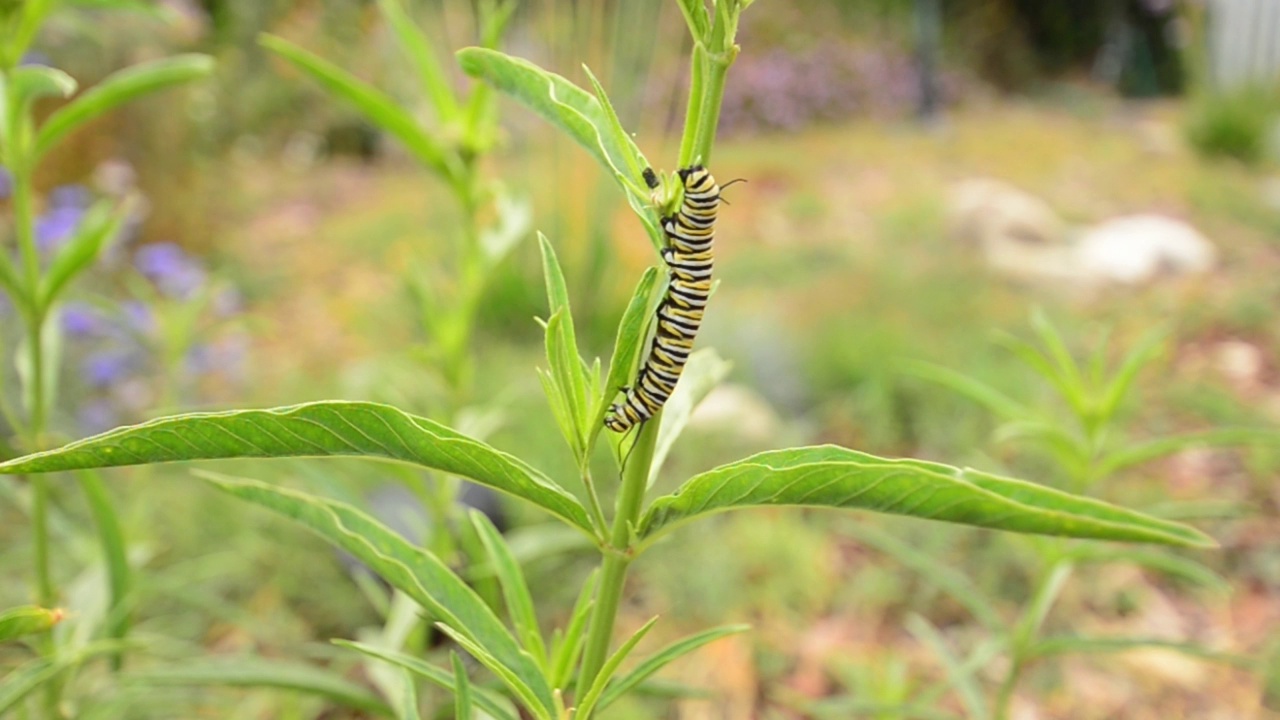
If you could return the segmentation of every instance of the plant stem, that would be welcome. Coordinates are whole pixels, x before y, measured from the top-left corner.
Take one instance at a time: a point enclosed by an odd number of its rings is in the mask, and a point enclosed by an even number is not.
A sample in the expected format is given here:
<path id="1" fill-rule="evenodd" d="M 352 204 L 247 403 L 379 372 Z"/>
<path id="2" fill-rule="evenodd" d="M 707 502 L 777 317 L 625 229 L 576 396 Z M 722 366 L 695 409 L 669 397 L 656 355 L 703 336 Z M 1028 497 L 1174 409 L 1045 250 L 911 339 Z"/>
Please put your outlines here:
<path id="1" fill-rule="evenodd" d="M 709 165 L 717 130 L 728 71 L 736 55 L 737 49 L 732 47 L 722 55 L 707 54 L 703 93 L 692 154 L 688 161 Z"/>
<path id="2" fill-rule="evenodd" d="M 698 134 L 699 120 L 702 115 L 702 107 L 704 96 L 705 50 L 695 37 L 690 68 L 690 87 L 686 113 L 686 121 L 680 147 L 679 166 L 686 167 L 693 162 L 695 144 Z"/>
<path id="3" fill-rule="evenodd" d="M 606 550 L 603 567 L 575 694 L 575 700 L 582 698 L 594 683 L 607 656 L 629 566 L 634 557 L 632 532 L 642 508 L 661 418 L 661 413 L 642 425 L 624 471 L 609 545 Z"/>

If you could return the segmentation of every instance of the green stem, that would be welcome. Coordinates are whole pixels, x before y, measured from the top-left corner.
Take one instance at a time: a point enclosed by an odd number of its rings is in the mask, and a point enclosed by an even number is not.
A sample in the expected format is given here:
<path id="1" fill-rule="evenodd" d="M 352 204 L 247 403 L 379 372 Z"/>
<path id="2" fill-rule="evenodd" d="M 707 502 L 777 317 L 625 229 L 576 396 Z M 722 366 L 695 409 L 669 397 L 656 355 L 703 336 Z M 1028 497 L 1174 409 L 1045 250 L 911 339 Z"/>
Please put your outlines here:
<path id="1" fill-rule="evenodd" d="M 686 122 L 681 142 L 679 158 L 679 167 L 686 167 L 693 162 L 695 143 L 697 139 L 704 95 L 705 58 L 707 53 L 695 37 L 690 69 L 690 88 L 686 114 Z"/>
<path id="2" fill-rule="evenodd" d="M 1074 568 L 1071 562 L 1055 558 L 1037 585 L 1035 593 L 1016 624 L 1010 639 L 1010 667 L 1001 685 L 997 698 L 995 710 L 995 720 L 1007 720 L 1011 709 L 1012 699 L 1029 654 L 1048 614 Z"/>
<path id="3" fill-rule="evenodd" d="M 122 529 L 104 481 L 95 471 L 84 471 L 78 477 L 96 525 L 108 575 L 109 597 L 109 610 L 106 623 L 106 631 L 109 638 L 121 640 L 127 635 L 130 623 L 126 602 L 131 583 L 131 571 L 128 564 L 127 553 Z M 117 651 L 110 654 L 111 667 L 114 672 L 122 669 L 124 656 L 122 652 Z"/>
<path id="4" fill-rule="evenodd" d="M 734 46 L 723 54 L 707 56 L 703 93 L 697 125 L 697 132 L 692 149 L 693 151 L 686 164 L 695 162 L 705 165 L 710 165 L 711 154 L 716 136 L 728 71 L 738 51 Z"/>
<path id="5" fill-rule="evenodd" d="M 654 454 L 661 417 L 661 413 L 642 425 L 624 471 L 610 541 L 605 553 L 602 572 L 574 698 L 581 699 L 591 687 L 606 660 L 629 566 L 634 558 L 632 531 L 639 518 L 647 486 L 648 477 Z"/>

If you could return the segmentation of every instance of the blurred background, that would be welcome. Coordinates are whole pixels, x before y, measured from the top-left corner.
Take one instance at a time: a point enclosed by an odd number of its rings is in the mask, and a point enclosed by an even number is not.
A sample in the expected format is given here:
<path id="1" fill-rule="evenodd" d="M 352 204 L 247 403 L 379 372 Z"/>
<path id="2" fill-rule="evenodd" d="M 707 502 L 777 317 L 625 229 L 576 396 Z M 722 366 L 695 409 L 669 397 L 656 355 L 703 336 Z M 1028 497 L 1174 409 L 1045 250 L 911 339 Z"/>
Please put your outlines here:
<path id="1" fill-rule="evenodd" d="M 1280 7 L 1274 0 L 758 0 L 743 20 L 740 58 L 730 73 L 714 167 L 721 181 L 736 177 L 718 226 L 718 288 L 700 342 L 733 364 L 725 382 L 702 403 L 658 483 L 663 487 L 745 453 L 799 443 L 832 442 L 879 455 L 924 457 L 1069 487 L 1071 474 L 963 391 L 904 369 L 930 363 L 991 387 L 1048 417 L 1070 417 L 1053 388 L 1000 343 L 1000 332 L 1028 338 L 1035 311 L 1051 320 L 1073 355 L 1116 366 L 1156 328 L 1164 331 L 1161 353 L 1138 375 L 1116 427 L 1135 442 L 1183 432 L 1276 425 L 1280 409 Z M 85 86 L 138 61 L 194 50 L 216 57 L 215 78 L 124 107 L 59 149 L 37 179 L 48 194 L 37 231 L 56 244 L 95 197 L 135 193 L 144 199 L 126 235 L 62 310 L 64 363 L 54 428 L 68 439 L 179 410 L 275 406 L 325 398 L 375 399 L 471 428 L 557 477 L 573 473 L 571 457 L 554 432 L 533 367 L 545 363 L 537 317 L 548 314 L 533 229 L 546 233 L 565 264 L 584 355 L 605 355 L 640 271 L 658 262 L 641 227 L 592 159 L 524 108 L 501 99 L 498 139 L 482 170 L 531 211 L 524 239 L 497 268 L 475 311 L 473 390 L 460 411 L 425 364 L 422 283 L 443 283 L 460 217 L 446 188 L 371 124 L 257 44 L 262 31 L 284 36 L 421 110 L 420 92 L 374 3 L 360 0 L 168 0 L 127 10 L 72 7 L 53 18 L 29 60 L 65 69 Z M 1026 540 L 931 524 L 825 512 L 751 511 L 688 527 L 637 564 L 622 625 L 631 629 L 660 612 L 664 639 L 718 622 L 751 622 L 754 632 L 719 642 L 677 665 L 681 682 L 711 689 L 715 697 L 628 706 L 617 717 L 723 718 L 902 717 L 815 709 L 808 703 L 853 696 L 889 702 L 946 669 L 906 626 L 907 616 L 924 615 L 962 646 L 967 626 L 957 604 L 852 527 L 872 526 L 970 577 L 1010 617 L 1023 602 L 1037 561 Z M 327 641 L 379 624 L 379 613 L 333 551 L 301 530 L 215 494 L 179 467 L 112 473 L 141 581 L 136 610 L 139 632 L 167 638 L 190 653 L 333 659 Z M 1226 580 L 1210 589 L 1130 566 L 1101 567 L 1076 582 L 1049 623 L 1063 632 L 1130 633 L 1264 656 L 1280 627 L 1280 446 L 1188 447 L 1087 487 L 1087 493 L 1135 507 L 1199 504 L 1197 523 L 1223 545 L 1197 556 Z M 668 0 L 521 0 L 501 48 L 586 85 L 588 64 L 654 166 L 673 170 L 686 91 L 688 38 L 677 4 Z M 1067 658 L 1029 674 L 1014 703 L 1020 718 L 1268 718 L 1257 673 L 1161 651 Z M 357 717 L 319 701 L 266 690 L 157 691 L 135 717 Z M 380 465 L 281 461 L 234 466 L 233 470 L 363 502 L 395 477 Z M 564 616 L 594 553 L 533 532 L 528 571 L 548 619 Z M 468 83 L 449 56 L 478 40 L 470 2 L 422 0 L 408 4 L 460 88 Z M 0 505 L 1 606 L 26 600 L 29 549 L 18 511 Z M 97 562 L 91 541 L 65 528 L 61 575 L 69 583 Z M 518 507 L 502 507 L 512 533 L 548 521 Z M 71 522 L 87 512 L 71 497 L 61 509 Z"/>

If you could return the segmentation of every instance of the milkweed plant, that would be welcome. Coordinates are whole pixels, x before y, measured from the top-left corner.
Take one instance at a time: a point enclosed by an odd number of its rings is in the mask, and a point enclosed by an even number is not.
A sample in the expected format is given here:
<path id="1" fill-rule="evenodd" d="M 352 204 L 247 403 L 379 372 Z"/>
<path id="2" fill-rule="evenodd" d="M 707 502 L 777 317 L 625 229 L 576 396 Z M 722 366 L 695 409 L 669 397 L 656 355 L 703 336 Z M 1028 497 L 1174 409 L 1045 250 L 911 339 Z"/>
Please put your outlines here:
<path id="1" fill-rule="evenodd" d="M 798 447 L 761 453 L 690 476 L 670 495 L 653 492 L 652 481 L 718 362 L 707 349 L 694 353 L 667 407 L 626 435 L 605 431 L 604 420 L 622 388 L 632 385 L 647 347 L 665 279 L 655 266 L 643 274 L 620 320 L 609 365 L 580 356 L 567 286 L 550 239 L 539 237 L 550 312 L 544 323 L 547 367 L 540 373 L 553 418 L 574 458 L 577 477 L 559 478 L 442 422 L 374 402 L 325 401 L 272 409 L 185 414 L 120 428 L 48 451 L 41 448 L 43 410 L 32 403 L 24 447 L 38 451 L 0 464 L 0 472 L 26 476 L 33 499 L 33 531 L 38 537 L 53 473 L 168 462 L 238 458 L 354 456 L 391 461 L 478 483 L 541 510 L 578 533 L 598 551 L 598 568 L 581 586 L 577 603 L 562 628 L 545 629 L 513 549 L 483 514 L 470 516 L 500 590 L 500 601 L 490 605 L 437 553 L 408 541 L 363 511 L 329 498 L 202 470 L 198 475 L 220 491 L 293 519 L 364 563 L 415 604 L 458 649 L 443 666 L 402 648 L 339 640 L 341 646 L 389 664 L 410 678 L 399 695 L 363 706 L 383 715 L 420 718 L 419 691 L 423 683 L 451 690 L 456 718 L 561 720 L 603 717 L 612 704 L 645 684 L 668 663 L 744 626 L 714 627 L 678 641 L 638 661 L 630 656 L 658 619 L 625 638 L 614 638 L 630 565 L 680 526 L 719 512 L 765 506 L 802 506 L 887 513 L 1022 533 L 1191 547 L 1212 546 L 1214 541 L 1191 527 L 1037 484 L 921 460 L 882 458 L 839 446 Z M 657 251 L 666 244 L 660 217 L 678 198 L 681 188 L 662 183 L 655 199 L 644 170 L 664 167 L 645 158 L 620 122 L 601 84 L 587 71 L 588 90 L 538 66 L 488 47 L 473 47 L 456 54 L 465 73 L 526 106 L 578 143 L 601 164 Z M 751 0 L 678 0 L 692 40 L 688 107 L 677 158 L 662 175 L 698 164 L 714 169 L 715 136 L 726 80 L 739 50 L 734 37 Z M 17 235 L 27 261 L 25 273 L 5 267 L 5 284 L 31 321 L 30 367 L 41 368 L 40 331 L 51 305 L 30 234 L 30 172 L 34 149 L 27 109 L 31 92 L 65 88 L 67 80 L 49 70 L 21 70 L 9 62 L 5 71 L 9 99 L 4 160 L 15 173 Z M 44 627 L 59 599 L 47 573 L 47 556 L 36 563 L 39 610 L 28 610 L 13 623 Z M 419 157 L 452 166 L 421 133 L 410 133 Z M 615 470 L 596 478 L 593 460 L 608 454 Z M 38 137 L 59 137 L 66 124 L 49 123 Z M 471 656 L 489 675 L 481 678 L 457 652 Z M 27 395 L 42 396 L 38 370 Z M 616 492 L 597 491 L 618 477 Z M 600 499 L 613 495 L 611 510 Z M 434 71 L 417 62 L 418 73 Z"/>

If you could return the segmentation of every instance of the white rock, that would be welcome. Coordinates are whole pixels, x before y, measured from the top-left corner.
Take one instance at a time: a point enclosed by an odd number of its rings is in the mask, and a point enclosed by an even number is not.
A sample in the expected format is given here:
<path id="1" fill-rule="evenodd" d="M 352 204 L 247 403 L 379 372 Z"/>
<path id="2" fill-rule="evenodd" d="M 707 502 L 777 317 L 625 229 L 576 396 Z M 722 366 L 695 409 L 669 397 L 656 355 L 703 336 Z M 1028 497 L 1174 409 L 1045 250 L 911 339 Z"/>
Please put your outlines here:
<path id="1" fill-rule="evenodd" d="M 779 430 L 780 422 L 777 415 L 766 400 L 750 389 L 740 385 L 726 383 L 718 386 L 696 407 L 689 421 L 689 427 L 704 430 L 722 430 L 731 431 L 740 437 L 756 440 L 767 439 L 776 435 Z"/>
<path id="2" fill-rule="evenodd" d="M 1186 275 L 1203 273 L 1212 269 L 1217 259 L 1217 250 L 1206 237 L 1185 222 L 1158 215 L 1147 214 L 1115 218 L 1089 229 L 1078 240 L 1075 247 L 1077 265 L 1085 280 L 1104 281 L 1133 284 L 1149 281 L 1161 275 Z"/>
<path id="3" fill-rule="evenodd" d="M 948 231 L 951 238 L 978 246 L 988 265 L 999 272 L 1015 277 L 1036 279 L 1061 275 L 1064 267 L 1070 262 L 1065 224 L 1053 209 L 1043 200 L 1004 181 L 985 178 L 976 178 L 960 182 L 952 188 L 948 202 Z"/>

